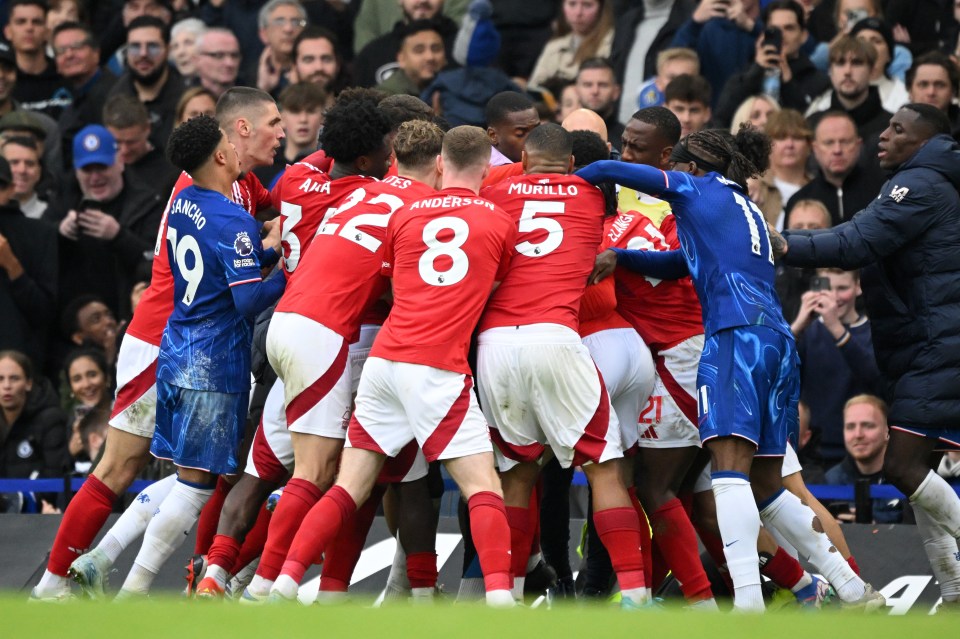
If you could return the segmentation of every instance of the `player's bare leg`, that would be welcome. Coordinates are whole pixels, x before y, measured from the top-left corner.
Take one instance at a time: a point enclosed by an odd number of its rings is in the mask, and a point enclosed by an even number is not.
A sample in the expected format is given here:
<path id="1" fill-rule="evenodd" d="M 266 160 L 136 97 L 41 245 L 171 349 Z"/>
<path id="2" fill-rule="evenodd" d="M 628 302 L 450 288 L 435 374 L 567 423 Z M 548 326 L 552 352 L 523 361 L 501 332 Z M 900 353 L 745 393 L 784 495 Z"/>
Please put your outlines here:
<path id="1" fill-rule="evenodd" d="M 846 541 L 840 525 L 827 509 L 808 489 L 799 471 L 783 478 L 783 486 L 798 498 L 804 504 L 813 510 L 819 519 L 828 537 L 841 555 L 859 575 L 859 570 Z"/>
<path id="2" fill-rule="evenodd" d="M 698 555 L 695 531 L 678 497 L 683 482 L 691 466 L 700 453 L 700 448 L 687 446 L 675 448 L 656 448 L 638 447 L 636 459 L 636 494 L 644 510 L 648 515 L 653 535 L 667 564 L 682 585 L 684 596 L 692 604 L 714 600 L 710 584 Z M 714 610 L 715 606 L 708 603 L 704 605 Z"/>
<path id="3" fill-rule="evenodd" d="M 104 446 L 103 456 L 80 490 L 67 507 L 52 547 L 46 571 L 31 596 L 38 599 L 54 599 L 70 593 L 68 573 L 71 563 L 89 547 L 107 519 L 117 498 L 128 488 L 150 460 L 150 438 L 141 437 L 110 426 Z"/>
<path id="4" fill-rule="evenodd" d="M 178 467 L 178 481 L 161 505 L 145 531 L 143 544 L 118 596 L 122 598 L 148 594 L 151 585 L 163 564 L 179 546 L 198 519 L 201 509 L 213 493 L 216 477 L 207 471 Z"/>
<path id="5" fill-rule="evenodd" d="M 337 464 L 343 445 L 343 440 L 302 433 L 291 432 L 295 461 L 293 476 L 287 484 L 271 520 L 266 545 L 255 576 L 247 590 L 258 596 L 265 596 L 282 568 L 295 535 L 306 515 L 333 483 L 337 470 Z"/>
<path id="6" fill-rule="evenodd" d="M 645 580 L 641 550 L 641 536 L 639 517 L 632 503 L 622 476 L 622 459 L 618 458 L 599 463 L 589 463 L 582 466 L 592 490 L 593 502 L 593 515 L 597 533 L 608 552 L 619 583 L 625 605 L 643 606 L 650 602 L 650 592 Z"/>
<path id="7" fill-rule="evenodd" d="M 902 492 L 908 495 L 916 516 L 918 530 L 924 542 L 924 548 L 940 586 L 944 602 L 953 606 L 960 606 L 960 554 L 957 550 L 957 542 L 960 537 L 960 499 L 948 484 L 935 473 L 943 453 L 933 450 L 937 447 L 935 440 L 915 435 L 896 429 L 891 429 L 884 469 L 885 476 Z"/>

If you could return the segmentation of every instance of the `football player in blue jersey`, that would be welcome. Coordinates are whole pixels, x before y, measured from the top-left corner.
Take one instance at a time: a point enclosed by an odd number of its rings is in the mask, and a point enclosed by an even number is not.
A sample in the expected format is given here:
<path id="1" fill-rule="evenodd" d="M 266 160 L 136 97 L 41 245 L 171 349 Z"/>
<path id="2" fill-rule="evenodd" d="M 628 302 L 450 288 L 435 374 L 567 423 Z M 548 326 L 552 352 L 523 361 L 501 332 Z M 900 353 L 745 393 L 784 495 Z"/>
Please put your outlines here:
<path id="1" fill-rule="evenodd" d="M 577 173 L 591 183 L 613 181 L 672 203 L 682 250 L 671 252 L 624 251 L 618 254 L 618 263 L 667 280 L 689 271 L 701 302 L 706 339 L 698 371 L 699 433 L 712 458 L 712 483 L 728 568 L 735 587 L 735 608 L 742 611 L 763 611 L 756 546 L 761 520 L 778 529 L 800 552 L 818 566 L 846 603 L 869 609 L 881 608 L 885 599 L 866 585 L 832 547 L 813 511 L 782 487 L 781 466 L 788 439 L 797 437 L 799 388 L 798 361 L 794 340 L 774 290 L 774 256 L 762 213 L 746 194 L 746 180 L 763 172 L 768 164 L 770 139 L 755 130 L 742 129 L 735 139 L 724 131 L 710 130 L 689 135 L 673 148 L 670 171 L 612 161 L 595 163 Z"/>
<path id="2" fill-rule="evenodd" d="M 248 402 L 253 317 L 276 301 L 284 290 L 285 278 L 280 276 L 262 280 L 261 268 L 275 265 L 279 256 L 273 249 L 263 250 L 256 220 L 230 198 L 234 182 L 240 174 L 239 157 L 215 118 L 200 115 L 177 128 L 169 139 L 167 153 L 173 164 L 193 177 L 193 185 L 182 190 L 170 205 L 165 242 L 174 278 L 174 309 L 163 334 L 157 366 L 157 426 L 150 451 L 158 458 L 172 459 L 178 468 L 178 480 L 146 529 L 143 545 L 121 590 L 121 596 L 146 594 L 161 565 L 185 538 L 212 492 L 217 475 L 237 472 L 237 456 Z"/>

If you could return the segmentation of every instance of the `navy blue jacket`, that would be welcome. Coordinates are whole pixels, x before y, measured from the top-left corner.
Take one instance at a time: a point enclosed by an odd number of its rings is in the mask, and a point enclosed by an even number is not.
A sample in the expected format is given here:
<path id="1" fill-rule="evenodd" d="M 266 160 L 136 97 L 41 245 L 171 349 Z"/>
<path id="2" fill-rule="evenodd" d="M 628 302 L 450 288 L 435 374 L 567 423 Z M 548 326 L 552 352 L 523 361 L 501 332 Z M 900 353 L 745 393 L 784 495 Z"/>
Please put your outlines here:
<path id="1" fill-rule="evenodd" d="M 861 280 L 867 312 L 871 322 L 874 347 L 886 399 L 891 406 L 888 423 L 904 427 L 960 429 L 960 244 L 960 145 L 947 135 L 938 135 L 927 142 L 885 182 L 878 197 L 846 223 L 824 231 L 787 232 L 789 248 L 784 261 L 795 266 L 833 266 L 845 269 L 863 268 Z"/>

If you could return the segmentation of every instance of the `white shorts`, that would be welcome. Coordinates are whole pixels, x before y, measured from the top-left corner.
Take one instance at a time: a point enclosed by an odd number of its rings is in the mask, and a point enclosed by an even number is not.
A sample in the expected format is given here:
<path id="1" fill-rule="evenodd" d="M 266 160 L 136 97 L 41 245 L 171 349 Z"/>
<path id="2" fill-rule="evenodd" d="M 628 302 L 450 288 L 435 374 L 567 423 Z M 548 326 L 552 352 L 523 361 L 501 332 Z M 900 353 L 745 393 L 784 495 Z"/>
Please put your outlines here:
<path id="1" fill-rule="evenodd" d="M 620 427 L 597 368 L 578 334 L 570 328 L 554 324 L 534 324 L 529 326 L 492 328 L 481 333 L 478 340 L 478 384 L 483 406 L 496 446 L 498 468 L 503 472 L 522 461 L 533 461 L 539 457 L 544 445 L 549 445 L 563 468 L 622 457 Z"/>
<path id="2" fill-rule="evenodd" d="M 121 342 L 116 365 L 117 387 L 114 405 L 109 422 L 110 426 L 122 431 L 149 439 L 153 437 L 156 425 L 157 385 L 156 387 L 157 362 L 159 347 L 137 338 L 129 334 L 125 334 Z"/>
<path id="3" fill-rule="evenodd" d="M 283 382 L 287 426 L 290 431 L 338 439 L 345 439 L 352 401 L 350 361 L 346 339 L 316 321 L 294 313 L 275 313 L 268 329 L 266 345 L 269 362 Z"/>
<path id="4" fill-rule="evenodd" d="M 375 339 L 381 328 L 381 325 L 362 325 L 360 329 L 360 334 L 358 341 L 349 345 L 349 352 L 351 375 L 351 389 L 352 395 L 356 393 L 358 388 L 363 366 L 369 354 Z"/>
<path id="5" fill-rule="evenodd" d="M 260 422 L 249 450 L 245 473 L 269 482 L 281 483 L 292 473 L 294 465 L 294 455 L 291 437 L 286 425 L 283 382 L 278 378 L 269 391 L 265 401 Z"/>
<path id="6" fill-rule="evenodd" d="M 639 436 L 638 424 L 641 407 L 646 405 L 654 385 L 655 371 L 652 355 L 640 336 L 633 328 L 618 328 L 599 331 L 582 338 L 601 374 L 614 410 L 620 425 L 622 449 L 627 452 L 636 446 Z"/>
<path id="7" fill-rule="evenodd" d="M 377 484 L 405 483 L 415 481 L 427 476 L 428 470 L 428 464 L 416 440 L 412 440 L 394 457 L 388 457 L 377 480 Z"/>
<path id="8" fill-rule="evenodd" d="M 641 411 L 639 422 L 640 435 L 637 446 L 651 448 L 700 447 L 696 392 L 697 372 L 704 343 L 704 335 L 698 335 L 687 339 L 670 348 L 654 353 L 654 360 L 657 373 L 655 378 L 653 390 L 646 405 Z"/>
<path id="9" fill-rule="evenodd" d="M 395 457 L 411 440 L 416 439 L 428 461 L 451 459 L 492 451 L 489 432 L 473 391 L 473 379 L 468 375 L 421 365 L 369 357 L 364 367 L 356 399 L 356 407 L 349 429 L 346 446 L 364 449 Z"/>
<path id="10" fill-rule="evenodd" d="M 781 476 L 785 478 L 802 470 L 797 454 L 792 445 L 788 442 L 786 446 L 786 450 L 783 461 Z M 706 492 L 712 490 L 711 471 L 711 464 L 708 462 L 694 484 L 693 493 Z"/>

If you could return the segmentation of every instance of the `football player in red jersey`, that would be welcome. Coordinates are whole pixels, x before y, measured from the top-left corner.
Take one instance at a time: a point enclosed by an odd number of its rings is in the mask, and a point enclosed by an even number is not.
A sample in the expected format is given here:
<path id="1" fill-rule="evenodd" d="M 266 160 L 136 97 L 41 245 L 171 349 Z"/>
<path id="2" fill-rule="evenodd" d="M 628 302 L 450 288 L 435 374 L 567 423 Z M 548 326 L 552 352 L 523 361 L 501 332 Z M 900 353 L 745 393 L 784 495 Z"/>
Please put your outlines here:
<path id="1" fill-rule="evenodd" d="M 111 511 L 116 498 L 125 491 L 150 459 L 149 450 L 155 423 L 156 391 L 156 363 L 163 330 L 173 308 L 173 279 L 165 248 L 166 211 L 159 230 L 150 286 L 143 295 L 122 342 L 117 363 L 117 394 L 110 423 L 111 429 L 102 459 L 69 505 L 55 539 L 46 571 L 30 597 L 40 599 L 60 599 L 71 594 L 67 574 L 72 562 L 89 547 Z M 236 147 L 243 173 L 233 186 L 233 200 L 253 214 L 271 207 L 269 194 L 250 170 L 256 166 L 270 165 L 284 135 L 277 106 L 268 94 L 255 89 L 237 87 L 226 92 L 217 103 L 217 116 L 231 143 Z M 116 558 L 111 552 L 88 558 L 71 574 L 87 593 L 101 594 L 104 572 Z M 168 206 L 182 189 L 193 183 L 190 176 L 183 172 L 174 188 Z M 277 245 L 279 233 L 264 245 Z"/>
<path id="2" fill-rule="evenodd" d="M 504 277 L 517 233 L 511 219 L 499 208 L 476 195 L 488 167 L 490 141 L 480 128 L 459 126 L 446 133 L 437 166 L 443 177 L 443 191 L 399 209 L 388 222 L 383 273 L 392 278 L 394 306 L 377 339 L 363 372 L 337 482 L 311 510 L 297 534 L 271 595 L 292 600 L 307 567 L 319 562 L 338 531 L 367 499 L 386 457 L 395 455 L 415 438 L 429 461 L 442 460 L 459 487 L 471 510 L 471 528 L 485 578 L 488 605 L 512 606 L 509 528 L 487 428 L 475 398 L 467 354 L 471 334 L 492 288 Z"/>
<path id="3" fill-rule="evenodd" d="M 489 302 L 480 323 L 478 358 L 479 390 L 495 442 L 511 527 L 514 575 L 525 569 L 530 540 L 526 522 L 530 493 L 539 473 L 538 461 L 548 444 L 562 466 L 581 465 L 592 486 L 596 526 L 617 573 L 625 606 L 643 606 L 652 601 L 644 580 L 639 519 L 622 480 L 621 462 L 623 453 L 618 422 L 599 372 L 578 333 L 580 303 L 602 234 L 605 205 L 601 192 L 569 173 L 573 169 L 572 136 L 557 124 L 543 124 L 528 135 L 522 157 L 525 174 L 484 190 L 485 195 L 505 208 L 519 227 L 518 242 L 509 272 Z"/>
<path id="4" fill-rule="evenodd" d="M 258 592 L 264 596 L 277 573 L 302 517 L 333 482 L 351 405 L 351 380 L 347 350 L 359 333 L 360 315 L 377 299 L 376 278 L 368 274 L 379 241 L 362 218 L 356 218 L 358 227 L 350 237 L 367 237 L 367 243 L 339 241 L 346 237 L 320 229 L 323 222 L 359 204 L 366 197 L 363 188 L 377 185 L 392 163 L 391 126 L 377 106 L 376 95 L 366 90 L 345 91 L 326 115 L 320 141 L 324 149 L 289 167 L 273 191 L 274 202 L 281 211 L 284 270 L 290 280 L 291 297 L 282 299 L 277 310 L 293 309 L 294 313 L 275 313 L 268 331 L 267 354 L 279 378 L 272 393 L 283 393 L 286 419 L 295 461 L 293 473 L 269 525 L 267 539 L 257 572 L 247 592 L 255 600 Z M 229 500 L 231 508 L 221 522 L 211 564 L 217 567 L 208 575 L 203 596 L 218 596 L 239 552 L 239 540 L 263 499 L 285 477 L 285 464 L 266 464 L 255 438 L 251 472 L 244 476 L 241 493 Z M 309 273 L 300 277 L 299 268 L 314 240 L 326 245 Z M 367 260 L 329 258 L 343 253 L 346 245 L 367 249 Z M 329 174 L 313 164 L 321 155 L 335 162 Z M 389 215 L 391 208 L 378 201 L 371 216 Z M 302 317 L 310 326 L 283 326 Z M 349 212 L 351 219 L 367 208 Z M 347 263 L 358 270 L 343 268 Z M 320 327 L 321 336 L 311 327 Z"/>

